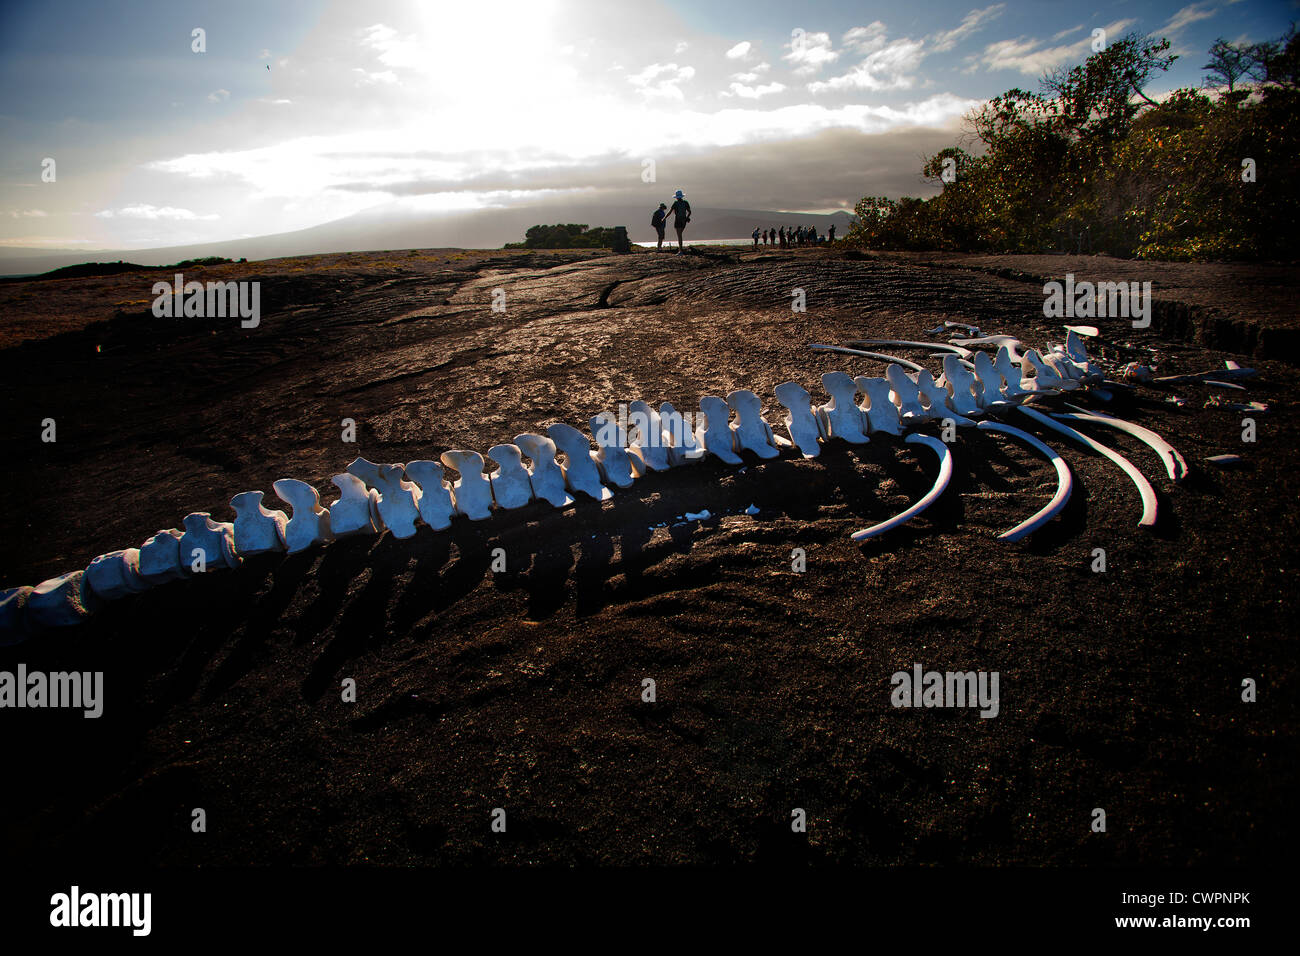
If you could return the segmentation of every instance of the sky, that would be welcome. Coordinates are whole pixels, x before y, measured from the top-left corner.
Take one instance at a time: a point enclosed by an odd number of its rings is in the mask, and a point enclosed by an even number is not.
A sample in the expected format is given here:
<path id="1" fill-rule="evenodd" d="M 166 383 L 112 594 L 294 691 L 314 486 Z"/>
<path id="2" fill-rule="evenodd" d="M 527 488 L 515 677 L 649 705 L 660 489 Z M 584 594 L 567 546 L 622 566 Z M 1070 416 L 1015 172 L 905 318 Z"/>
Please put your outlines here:
<path id="1" fill-rule="evenodd" d="M 1044 70 L 1085 60 L 1098 28 L 1112 40 L 1134 30 L 1170 39 L 1180 59 L 1145 91 L 1151 96 L 1202 83 L 1207 49 L 1219 36 L 1240 43 L 1278 38 L 1300 14 L 1300 0 L 1201 0 L 1195 3 L 1106 0 L 1100 3 L 958 0 L 793 3 L 764 0 L 539 0 L 463 2 L 356 0 L 16 2 L 0 3 L 0 247 L 137 249 L 243 238 L 306 228 L 360 212 L 440 212 L 541 202 L 560 213 L 567 202 L 645 202 L 649 210 L 679 187 L 699 206 L 819 212 L 851 207 L 864 195 L 930 195 L 919 169 L 937 149 L 968 139 L 962 118 L 984 100 L 1014 87 L 1035 89 Z"/>

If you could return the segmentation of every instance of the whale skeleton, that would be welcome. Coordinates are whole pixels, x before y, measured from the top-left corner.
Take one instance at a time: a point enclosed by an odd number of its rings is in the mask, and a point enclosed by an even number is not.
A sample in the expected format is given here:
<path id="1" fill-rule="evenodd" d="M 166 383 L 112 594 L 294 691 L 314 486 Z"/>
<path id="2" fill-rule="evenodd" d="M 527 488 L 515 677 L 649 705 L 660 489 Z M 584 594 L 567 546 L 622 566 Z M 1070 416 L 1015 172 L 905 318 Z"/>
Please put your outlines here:
<path id="1" fill-rule="evenodd" d="M 1031 407 L 1067 393 L 1090 394 L 1105 381 L 1101 370 L 1089 361 L 1083 339 L 1070 328 L 1065 344 L 1037 351 L 1008 336 L 989 335 L 951 345 L 879 338 L 852 342 L 939 350 L 943 368 L 938 381 L 922 366 L 884 354 L 815 344 L 815 351 L 859 356 L 889 363 L 882 377 L 865 377 L 830 370 L 820 377 L 828 401 L 820 404 L 796 381 L 776 385 L 775 396 L 786 412 L 779 435 L 764 417 L 760 396 L 746 389 L 700 399 L 701 416 L 683 416 L 666 402 L 656 412 L 645 402 L 631 403 L 637 421 L 629 428 L 604 411 L 588 420 L 594 442 L 575 427 L 558 422 L 490 448 L 488 455 L 498 469 L 489 475 L 479 452 L 452 448 L 435 461 L 383 464 L 358 458 L 330 480 L 342 494 L 335 503 L 323 507 L 317 487 L 297 479 L 279 478 L 271 487 L 292 513 L 265 508 L 261 491 L 242 492 L 231 499 L 234 523 L 216 521 L 205 511 L 187 515 L 179 529 L 162 529 L 139 546 L 97 556 L 86 567 L 32 586 L 0 589 L 0 645 L 14 642 L 39 629 L 78 623 L 104 604 L 172 580 L 239 566 L 246 557 L 267 553 L 294 554 L 344 536 L 387 533 L 410 538 L 421 525 L 441 532 L 459 520 L 483 521 L 493 513 L 529 506 L 569 507 L 582 498 L 603 502 L 647 473 L 683 466 L 709 455 L 729 465 L 744 465 L 743 451 L 763 461 L 788 453 L 814 459 L 828 442 L 864 445 L 876 436 L 898 437 L 935 452 L 940 468 L 930 491 L 903 512 L 850 535 L 856 543 L 876 538 L 911 521 L 943 496 L 952 479 L 953 459 L 948 432 L 969 427 L 1015 439 L 1046 458 L 1056 471 L 1057 491 L 1041 510 L 996 538 L 1013 543 L 1043 528 L 1066 507 L 1073 489 L 1072 472 L 1060 454 L 1036 436 L 1001 420 L 1012 411 L 1115 463 L 1137 486 L 1142 502 L 1141 528 L 1157 524 L 1157 494 L 1146 477 L 1124 456 L 1071 426 L 1102 426 L 1128 434 L 1157 452 L 1171 481 L 1178 482 L 1188 474 L 1187 462 L 1170 444 L 1149 428 L 1073 404 L 1048 414 Z M 941 425 L 945 440 L 914 430 Z M 1244 378 L 1253 371 L 1230 367 L 1227 373 Z M 444 465 L 460 476 L 453 482 L 444 479 Z M 997 347 L 994 355 L 964 346 Z"/>

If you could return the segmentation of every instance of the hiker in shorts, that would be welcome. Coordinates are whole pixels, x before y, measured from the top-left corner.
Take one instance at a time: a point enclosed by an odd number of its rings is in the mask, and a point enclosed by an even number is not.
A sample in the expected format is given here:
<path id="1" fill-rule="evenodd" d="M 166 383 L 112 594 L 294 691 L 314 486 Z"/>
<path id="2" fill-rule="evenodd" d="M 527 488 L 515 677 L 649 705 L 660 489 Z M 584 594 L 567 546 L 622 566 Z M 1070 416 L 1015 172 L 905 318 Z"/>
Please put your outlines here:
<path id="1" fill-rule="evenodd" d="M 676 254 L 683 254 L 683 233 L 691 217 L 691 208 L 689 203 L 685 200 L 683 191 L 679 189 L 675 193 L 675 200 L 670 209 L 674 216 L 674 227 L 678 237 L 679 248 Z"/>
<path id="2" fill-rule="evenodd" d="M 665 237 L 667 212 L 667 205 L 661 202 L 658 208 L 652 216 L 652 225 L 656 230 L 658 238 L 657 251 L 661 251 L 663 242 Z"/>

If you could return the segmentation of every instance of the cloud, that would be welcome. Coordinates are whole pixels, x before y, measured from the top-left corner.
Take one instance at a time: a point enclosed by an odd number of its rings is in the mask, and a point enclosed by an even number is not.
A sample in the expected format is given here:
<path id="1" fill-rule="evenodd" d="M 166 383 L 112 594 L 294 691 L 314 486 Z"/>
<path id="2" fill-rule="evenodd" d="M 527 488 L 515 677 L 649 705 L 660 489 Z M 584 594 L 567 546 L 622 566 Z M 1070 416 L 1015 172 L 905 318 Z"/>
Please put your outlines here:
<path id="1" fill-rule="evenodd" d="M 875 21 L 864 27 L 853 27 L 842 36 L 841 42 L 845 48 L 864 55 L 874 52 L 884 45 L 886 28 L 882 21 Z"/>
<path id="2" fill-rule="evenodd" d="M 358 81 L 358 85 L 376 85 L 378 84 L 389 85 L 398 83 L 398 76 L 391 70 L 373 72 L 368 72 L 362 68 L 358 67 L 353 67 L 352 72 L 360 74 Z"/>
<path id="3" fill-rule="evenodd" d="M 27 210 L 15 210 L 9 212 L 10 218 L 45 218 L 49 215 L 45 211 L 38 209 L 31 209 Z"/>
<path id="4" fill-rule="evenodd" d="M 685 52 L 690 46 L 689 42 L 682 40 L 675 45 L 674 52 L 675 55 Z"/>
<path id="5" fill-rule="evenodd" d="M 228 100 L 230 96 L 230 91 L 223 89 L 218 89 L 208 94 L 207 99 L 210 102 L 216 103 Z"/>
<path id="6" fill-rule="evenodd" d="M 726 51 L 725 56 L 729 59 L 741 59 L 748 55 L 752 47 L 751 41 L 741 41 Z"/>
<path id="7" fill-rule="evenodd" d="M 758 99 L 764 96 L 780 92 L 786 89 L 785 85 L 779 82 L 774 82 L 756 87 L 744 85 L 738 82 L 730 83 L 729 92 L 725 91 L 720 94 L 725 97 L 734 96 L 749 99 Z"/>
<path id="8" fill-rule="evenodd" d="M 998 3 L 981 9 L 971 10 L 956 28 L 933 34 L 931 48 L 934 52 L 946 52 L 952 49 L 962 40 L 979 29 L 984 24 L 1000 16 L 1005 7 L 1005 3 Z"/>
<path id="9" fill-rule="evenodd" d="M 690 151 L 673 157 L 673 180 L 684 187 L 697 209 L 697 218 L 711 208 L 791 210 L 825 210 L 852 206 L 862 195 L 932 195 L 938 190 L 919 175 L 924 158 L 953 143 L 955 128 L 914 128 L 876 132 L 837 127 L 813 130 L 799 136 Z M 529 179 L 527 191 L 506 196 L 503 190 L 520 184 L 494 170 L 479 170 L 471 180 L 446 183 L 412 182 L 392 185 L 393 209 L 478 208 L 489 205 L 531 205 L 556 209 L 555 216 L 572 213 L 578 205 L 600 216 L 625 203 L 639 208 L 647 193 L 638 180 L 630 186 L 627 160 L 603 159 L 584 164 L 581 174 L 582 188 L 574 189 L 574 170 L 563 166 L 539 171 Z M 737 111 L 760 115 L 756 110 Z M 357 190 L 370 188 L 361 182 Z"/>
<path id="10" fill-rule="evenodd" d="M 659 98 L 683 101 L 684 96 L 678 84 L 689 80 L 695 76 L 695 69 L 690 66 L 679 66 L 675 63 L 661 64 L 656 63 L 648 66 L 638 73 L 627 77 L 628 82 L 635 86 L 640 94 L 648 99 Z"/>
<path id="11" fill-rule="evenodd" d="M 865 57 L 862 62 L 844 74 L 825 81 L 816 81 L 808 84 L 808 89 L 815 94 L 829 91 L 852 90 L 866 90 L 875 91 L 911 88 L 915 82 L 910 73 L 915 70 L 923 56 L 923 42 L 905 38 L 890 43 Z"/>
<path id="12" fill-rule="evenodd" d="M 1167 35 L 1178 34 L 1188 26 L 1198 21 L 1211 18 L 1216 15 L 1217 11 L 1213 3 L 1194 3 L 1183 7 L 1174 14 L 1160 32 Z"/>
<path id="13" fill-rule="evenodd" d="M 386 196 L 475 191 L 571 188 L 575 182 L 590 183 L 592 170 L 607 165 L 618 169 L 621 180 L 638 179 L 640 157 L 673 150 L 676 164 L 682 157 L 743 144 L 774 144 L 836 129 L 872 134 L 899 131 L 905 141 L 909 131 L 938 130 L 950 142 L 962 120 L 980 101 L 945 93 L 897 106 L 855 103 L 837 106 L 804 103 L 760 109 L 748 103 L 718 110 L 697 110 L 658 100 L 639 109 L 612 112 L 603 118 L 597 144 L 589 153 L 575 152 L 576 141 L 551 149 L 521 141 L 511 129 L 502 129 L 499 144 L 455 147 L 427 124 L 407 129 L 352 131 L 285 141 L 272 146 L 189 154 L 148 164 L 148 169 L 197 180 L 244 185 L 254 199 L 319 204 L 326 200 L 335 218 L 355 212 Z M 731 191 L 744 191 L 744 183 L 736 182 Z"/>
<path id="14" fill-rule="evenodd" d="M 380 63 L 388 67 L 410 69 L 418 68 L 427 58 L 427 52 L 422 55 L 418 39 L 414 36 L 400 36 L 396 30 L 383 24 L 375 24 L 361 31 L 362 46 L 375 52 Z"/>
<path id="15" fill-rule="evenodd" d="M 754 66 L 747 71 L 736 73 L 731 75 L 730 79 L 746 83 L 751 83 L 758 79 L 761 75 L 770 69 L 770 64 L 764 62 Z"/>
<path id="16" fill-rule="evenodd" d="M 188 209 L 168 206 L 158 207 L 148 204 L 132 204 L 116 210 L 106 209 L 94 214 L 96 218 L 107 219 L 171 220 L 186 221 L 206 221 L 217 220 L 221 218 L 218 214 L 199 215 Z"/>
<path id="17" fill-rule="evenodd" d="M 1044 72 L 1067 62 L 1085 59 L 1092 53 L 1092 34 L 1074 43 L 1045 48 L 1039 40 L 1022 38 L 1000 41 L 987 45 L 982 53 L 970 60 L 971 64 L 982 63 L 988 71 L 999 70 L 1016 70 L 1025 75 L 1038 76 Z M 1104 29 L 1108 35 L 1116 35 L 1137 21 L 1131 19 L 1122 19 L 1108 24 Z"/>
<path id="18" fill-rule="evenodd" d="M 1075 26 L 1061 31 L 1060 31 L 1052 36 L 1051 41 L 1056 42 L 1073 33 L 1083 28 L 1082 23 Z"/>
<path id="19" fill-rule="evenodd" d="M 762 74 L 767 72 L 770 68 L 770 64 L 764 62 L 752 67 L 747 71 L 732 74 L 730 78 L 735 81 L 743 83 L 752 83 L 760 78 Z"/>
<path id="20" fill-rule="evenodd" d="M 829 34 L 823 32 L 809 33 L 799 29 L 793 32 L 791 41 L 783 47 L 790 51 L 781 58 L 790 63 L 795 75 L 806 76 L 819 71 L 823 66 L 836 60 L 839 54 L 832 50 Z"/>

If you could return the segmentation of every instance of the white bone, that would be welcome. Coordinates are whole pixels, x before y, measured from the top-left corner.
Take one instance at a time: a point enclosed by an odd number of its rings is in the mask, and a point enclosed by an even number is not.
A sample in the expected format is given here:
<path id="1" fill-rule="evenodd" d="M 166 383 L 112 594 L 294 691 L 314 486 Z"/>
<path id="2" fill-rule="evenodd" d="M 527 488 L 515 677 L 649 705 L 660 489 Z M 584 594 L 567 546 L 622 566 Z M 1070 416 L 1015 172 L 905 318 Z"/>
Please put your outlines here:
<path id="1" fill-rule="evenodd" d="M 450 527 L 452 519 L 456 512 L 449 485 L 443 478 L 443 467 L 437 462 L 426 460 L 417 460 L 406 464 L 404 471 L 408 479 L 415 483 L 420 490 L 417 502 L 420 518 L 433 530 L 443 530 Z"/>
<path id="2" fill-rule="evenodd" d="M 1081 382 L 1086 374 L 1086 369 L 1080 367 L 1074 362 L 1069 357 L 1058 345 L 1051 351 L 1042 355 L 1042 361 L 1067 382 Z"/>
<path id="3" fill-rule="evenodd" d="M 333 536 L 331 529 L 329 512 L 321 505 L 317 488 L 297 479 L 288 478 L 275 480 L 272 487 L 277 496 L 291 507 L 292 513 L 285 530 L 286 549 L 291 555 L 318 544 L 332 540 Z"/>
<path id="4" fill-rule="evenodd" d="M 950 329 L 956 328 L 965 329 L 968 335 L 977 336 L 983 333 L 977 326 L 966 323 L 954 321 L 945 321 L 943 324 L 932 329 L 925 330 L 926 334 L 931 335 L 939 335 Z"/>
<path id="5" fill-rule="evenodd" d="M 371 487 L 375 487 L 379 473 L 379 465 L 362 457 L 358 457 L 345 467 L 346 472 L 355 476 Z"/>
<path id="6" fill-rule="evenodd" d="M 1015 360 L 1007 346 L 1001 346 L 993 359 L 993 366 L 1005 383 L 1003 393 L 1006 398 L 1014 402 L 1018 402 L 1031 393 L 1022 387 L 1022 366 Z"/>
<path id="7" fill-rule="evenodd" d="M 106 600 L 114 600 L 149 589 L 150 585 L 140 576 L 139 565 L 140 551 L 136 547 L 104 554 L 94 558 L 86 569 L 85 583 L 95 595 Z"/>
<path id="8" fill-rule="evenodd" d="M 1173 446 L 1155 432 L 1140 425 L 1105 414 L 1085 411 L 1081 409 L 1074 414 L 1062 413 L 1053 413 L 1053 417 L 1064 421 L 1087 422 L 1108 426 L 1127 433 L 1141 440 L 1155 451 L 1161 459 L 1171 480 L 1178 483 L 1186 476 L 1188 468 L 1186 461 Z"/>
<path id="9" fill-rule="evenodd" d="M 998 536 L 998 540 L 1015 542 L 1039 529 L 1063 509 L 1069 501 L 1073 487 L 1072 477 L 1069 467 L 1057 452 L 1035 436 L 1022 430 L 994 421 L 983 421 L 978 426 L 981 430 L 992 431 L 1009 435 L 1037 450 L 1053 464 L 1057 477 L 1057 490 L 1049 503 L 1029 518 Z"/>
<path id="10" fill-rule="evenodd" d="M 1068 327 L 1065 348 L 1067 355 L 1074 361 L 1086 367 L 1089 362 L 1089 357 L 1082 339 L 1074 328 Z"/>
<path id="11" fill-rule="evenodd" d="M 1011 354 L 1013 361 L 1019 362 L 1020 358 L 1019 350 L 1024 348 L 1023 342 L 1013 336 L 1007 335 L 989 335 L 977 338 L 955 339 L 950 340 L 952 344 L 960 346 L 997 346 L 1001 348 L 1007 348 Z"/>
<path id="12" fill-rule="evenodd" d="M 1087 337 L 1098 337 L 1100 333 L 1097 327 L 1093 326 L 1078 325 L 1070 326 L 1068 325 L 1064 327 L 1070 331 L 1075 332 L 1077 335 Z"/>
<path id="13" fill-rule="evenodd" d="M 196 512 L 186 516 L 182 522 L 185 532 L 179 543 L 179 555 L 181 562 L 192 569 L 197 551 L 202 553 L 204 569 L 208 571 L 237 567 L 242 559 L 236 554 L 234 546 L 233 524 L 214 521 L 207 512 Z"/>
<path id="14" fill-rule="evenodd" d="M 979 406 L 986 411 L 1012 403 L 1002 393 L 1003 378 L 988 354 L 984 352 L 977 352 L 974 362 L 977 383 L 976 390 L 979 394 Z"/>
<path id="15" fill-rule="evenodd" d="M 381 533 L 388 527 L 381 514 L 380 503 L 383 493 L 378 486 L 381 470 L 384 466 L 359 457 L 345 467 L 345 472 L 359 479 L 367 486 L 367 495 L 370 500 L 369 507 L 373 524 L 376 532 Z M 395 513 L 400 524 L 402 518 L 400 502 Z M 411 535 L 394 535 L 405 538 Z M 399 465 L 399 469 L 404 467 Z"/>
<path id="16" fill-rule="evenodd" d="M 1142 473 L 1123 456 L 1063 423 L 1033 409 L 1023 406 L 1018 406 L 1021 412 L 1043 425 L 1110 459 L 1128 475 L 1139 491 L 1143 506 L 1143 512 L 1138 526 L 1147 527 L 1155 526 L 1157 519 L 1157 499 L 1153 488 Z"/>
<path id="17" fill-rule="evenodd" d="M 377 505 L 382 522 L 396 538 L 406 538 L 415 535 L 417 521 L 420 517 L 419 502 L 422 492 L 417 484 L 404 479 L 405 465 L 398 463 L 380 465 L 378 477 L 375 485 L 380 494 Z"/>
<path id="18" fill-rule="evenodd" d="M 925 342 L 908 340 L 872 339 L 850 341 L 848 345 L 886 345 L 903 346 L 913 348 L 935 349 L 941 352 L 950 352 L 958 355 L 963 358 L 969 358 L 971 354 L 970 350 L 959 345 L 933 342 Z"/>
<path id="19" fill-rule="evenodd" d="M 840 438 L 852 444 L 862 444 L 869 441 L 865 432 L 866 418 L 862 410 L 856 403 L 858 384 L 845 372 L 833 371 L 822 374 L 822 386 L 832 400 L 816 409 L 825 435 L 829 438 Z"/>
<path id="20" fill-rule="evenodd" d="M 792 442 L 806 458 L 818 457 L 820 451 L 819 439 L 823 437 L 816 415 L 812 407 L 811 395 L 803 386 L 792 380 L 776 386 L 775 392 L 776 399 L 789 411 L 783 421 Z"/>
<path id="21" fill-rule="evenodd" d="M 918 433 L 913 433 L 908 435 L 905 441 L 911 444 L 925 444 L 937 453 L 940 461 L 940 467 L 938 476 L 930 491 L 921 499 L 905 511 L 881 523 L 851 534 L 852 541 L 858 542 L 871 538 L 905 524 L 926 509 L 943 494 L 949 484 L 953 469 L 951 452 L 947 444 L 934 437 Z"/>
<path id="22" fill-rule="evenodd" d="M 375 523 L 377 531 L 385 527 L 397 538 L 408 538 L 414 535 L 416 530 L 415 523 L 420 516 L 418 504 L 421 493 L 419 486 L 411 481 L 404 480 L 405 468 L 404 464 L 378 464 L 359 457 L 347 466 L 346 471 L 372 487 L 369 493 L 380 520 Z"/>
<path id="23" fill-rule="evenodd" d="M 927 369 L 917 374 L 918 391 L 926 401 L 926 419 L 937 421 L 952 420 L 957 426 L 971 426 L 975 423 L 969 419 L 957 414 L 953 408 L 953 400 L 947 389 L 935 382 Z"/>
<path id="24" fill-rule="evenodd" d="M 672 467 L 669 452 L 671 445 L 671 440 L 664 430 L 661 416 L 647 403 L 641 400 L 635 400 L 628 405 L 628 413 L 630 449 L 640 458 L 647 470 L 664 471 Z"/>
<path id="25" fill-rule="evenodd" d="M 736 453 L 735 446 L 736 436 L 729 423 L 731 409 L 723 399 L 713 396 L 705 396 L 700 399 L 700 408 L 705 417 L 705 423 L 698 426 L 696 430 L 696 441 L 710 453 L 729 464 L 742 464 L 743 460 Z"/>
<path id="26" fill-rule="evenodd" d="M 670 465 L 674 467 L 702 460 L 706 452 L 696 439 L 695 433 L 681 413 L 677 412 L 671 403 L 665 402 L 660 405 L 659 413 L 664 432 L 671 443 L 668 455 Z"/>
<path id="27" fill-rule="evenodd" d="M 575 428 L 565 423 L 555 423 L 547 427 L 548 435 L 566 459 L 562 469 L 566 484 L 571 491 L 580 492 L 599 501 L 603 501 L 612 497 L 612 492 L 602 484 L 600 472 L 587 437 Z"/>
<path id="28" fill-rule="evenodd" d="M 564 471 L 556 461 L 557 447 L 549 437 L 526 433 L 515 437 L 515 443 L 532 463 L 527 469 L 531 487 L 536 498 L 545 500 L 556 507 L 565 507 L 573 503 L 573 499 L 565 489 Z"/>
<path id="29" fill-rule="evenodd" d="M 25 609 L 25 620 L 28 625 L 39 628 L 67 626 L 79 623 L 101 606 L 101 602 L 85 586 L 84 571 L 78 570 L 49 579 L 34 587 L 28 596 Z"/>
<path id="30" fill-rule="evenodd" d="M 741 389 L 728 393 L 726 400 L 729 407 L 736 412 L 737 422 L 731 427 L 735 433 L 735 442 L 738 449 L 750 451 L 765 459 L 779 457 L 779 452 L 775 445 L 773 431 L 770 425 L 762 416 L 761 400 L 753 391 Z"/>
<path id="31" fill-rule="evenodd" d="M 231 499 L 230 505 L 237 515 L 233 523 L 235 549 L 240 556 L 247 556 L 270 552 L 286 551 L 285 532 L 289 518 L 283 511 L 268 509 L 262 505 L 263 491 L 250 491 L 238 494 Z"/>
<path id="32" fill-rule="evenodd" d="M 866 357 L 897 364 L 914 371 L 920 371 L 922 366 L 904 359 L 878 352 L 818 344 L 808 346 L 813 350 Z"/>
<path id="33" fill-rule="evenodd" d="M 191 574 L 189 564 L 181 562 L 179 546 L 182 533 L 177 529 L 166 529 L 159 531 L 144 542 L 140 547 L 139 573 L 146 583 L 153 585 L 187 577 Z"/>
<path id="34" fill-rule="evenodd" d="M 1044 362 L 1037 351 L 1031 348 L 1024 353 L 1021 363 L 1022 377 L 1022 387 L 1030 391 L 1039 392 L 1049 392 L 1065 390 L 1076 387 L 1078 383 L 1073 383 L 1063 378 L 1052 368 Z M 1035 374 L 1028 377 L 1024 374 L 1031 368 Z"/>
<path id="35" fill-rule="evenodd" d="M 361 534 L 377 534 L 384 529 L 377 519 L 377 509 L 378 491 L 367 488 L 365 482 L 353 474 L 343 473 L 332 477 L 331 481 L 340 490 L 341 498 L 329 506 L 330 529 L 334 537 L 339 538 Z"/>
<path id="36" fill-rule="evenodd" d="M 528 473 L 522 462 L 522 451 L 516 444 L 499 444 L 489 448 L 488 457 L 499 465 L 498 470 L 489 476 L 493 498 L 498 508 L 509 509 L 525 506 L 533 500 L 533 492 Z"/>
<path id="37" fill-rule="evenodd" d="M 854 379 L 858 389 L 867 397 L 869 404 L 863 411 L 869 433 L 884 433 L 898 436 L 904 434 L 897 407 L 890 396 L 891 388 L 886 378 L 860 376 Z"/>
<path id="38" fill-rule="evenodd" d="M 604 481 L 617 487 L 625 489 L 631 487 L 635 478 L 644 474 L 644 462 L 627 449 L 627 434 L 614 417 L 602 412 L 589 419 L 589 426 L 597 447 L 594 457 Z"/>
<path id="39" fill-rule="evenodd" d="M 976 382 L 974 374 L 968 369 L 953 355 L 943 357 L 943 375 L 938 384 L 948 390 L 952 398 L 951 406 L 958 414 L 966 417 L 979 415 L 981 410 L 974 393 Z"/>
<path id="40" fill-rule="evenodd" d="M 440 455 L 442 464 L 457 471 L 461 477 L 451 485 L 451 495 L 456 512 L 472 520 L 483 520 L 490 517 L 492 500 L 491 484 L 483 471 L 484 459 L 478 452 L 470 450 L 450 450 Z"/>
<path id="41" fill-rule="evenodd" d="M 921 400 L 921 392 L 916 380 L 909 376 L 903 368 L 895 364 L 890 364 L 885 371 L 885 377 L 888 382 L 899 407 L 900 417 L 905 423 L 911 424 L 926 421 L 930 417 Z"/>
<path id="42" fill-rule="evenodd" d="M 1086 383 L 1094 384 L 1099 383 L 1103 380 L 1104 374 L 1101 368 L 1091 363 L 1083 340 L 1074 327 L 1067 326 L 1067 335 L 1065 347 L 1057 349 L 1077 372 L 1076 377 Z"/>
<path id="43" fill-rule="evenodd" d="M 0 646 L 7 646 L 19 643 L 27 637 L 26 605 L 34 589 L 29 585 L 0 590 Z"/>

